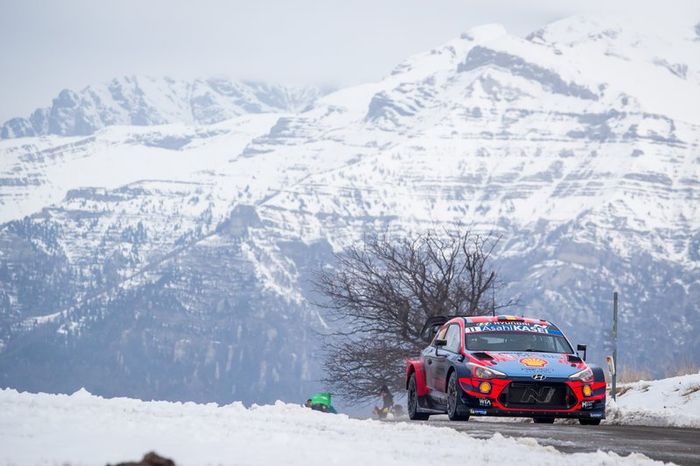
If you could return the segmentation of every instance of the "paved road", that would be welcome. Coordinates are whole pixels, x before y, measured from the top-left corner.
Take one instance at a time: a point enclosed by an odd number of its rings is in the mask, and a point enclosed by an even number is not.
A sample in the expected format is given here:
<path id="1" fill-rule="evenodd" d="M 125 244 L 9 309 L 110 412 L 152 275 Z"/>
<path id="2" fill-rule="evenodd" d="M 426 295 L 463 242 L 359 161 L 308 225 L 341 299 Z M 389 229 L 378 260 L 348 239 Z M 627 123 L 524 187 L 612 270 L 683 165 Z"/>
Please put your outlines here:
<path id="1" fill-rule="evenodd" d="M 434 416 L 425 424 L 450 427 L 478 438 L 489 438 L 495 433 L 513 437 L 531 437 L 537 439 L 540 444 L 552 446 L 563 452 L 571 453 L 576 452 L 613 451 L 621 455 L 627 455 L 634 452 L 641 453 L 653 459 L 685 465 L 700 465 L 700 430 L 662 427 L 622 426 L 613 425 L 585 426 L 574 424 L 556 424 L 552 425 L 511 422 L 481 419 L 476 421 L 460 422 L 451 422 L 444 416 Z"/>

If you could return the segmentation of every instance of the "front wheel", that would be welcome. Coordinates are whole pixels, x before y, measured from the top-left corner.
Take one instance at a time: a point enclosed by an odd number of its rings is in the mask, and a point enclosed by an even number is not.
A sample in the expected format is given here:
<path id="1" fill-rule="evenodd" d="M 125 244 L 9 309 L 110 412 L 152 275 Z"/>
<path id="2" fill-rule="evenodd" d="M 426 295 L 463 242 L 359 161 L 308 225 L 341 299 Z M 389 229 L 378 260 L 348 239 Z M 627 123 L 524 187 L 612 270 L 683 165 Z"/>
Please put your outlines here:
<path id="1" fill-rule="evenodd" d="M 429 418 L 429 414 L 419 412 L 418 400 L 416 384 L 416 378 L 415 373 L 412 373 L 409 380 L 408 387 L 407 405 L 408 411 L 409 419 L 414 420 L 426 420 Z"/>
<path id="2" fill-rule="evenodd" d="M 596 426 L 600 424 L 601 423 L 601 419 L 579 419 L 580 424 L 583 425 L 591 425 Z"/>
<path id="3" fill-rule="evenodd" d="M 447 410 L 448 418 L 452 421 L 465 421 L 469 419 L 469 415 L 466 411 L 466 407 L 462 403 L 460 399 L 458 390 L 460 390 L 457 384 L 457 375 L 453 372 L 450 376 L 448 383 L 447 398 Z"/>

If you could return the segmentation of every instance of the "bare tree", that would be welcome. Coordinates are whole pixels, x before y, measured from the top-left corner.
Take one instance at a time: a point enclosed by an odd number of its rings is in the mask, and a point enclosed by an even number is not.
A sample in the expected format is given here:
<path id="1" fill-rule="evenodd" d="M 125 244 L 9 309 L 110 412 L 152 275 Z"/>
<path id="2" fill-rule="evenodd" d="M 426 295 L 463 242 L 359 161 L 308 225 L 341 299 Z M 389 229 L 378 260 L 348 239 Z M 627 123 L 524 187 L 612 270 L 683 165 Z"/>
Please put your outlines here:
<path id="1" fill-rule="evenodd" d="M 433 231 L 406 238 L 395 240 L 386 235 L 369 237 L 361 244 L 336 255 L 336 267 L 319 272 L 315 280 L 316 288 L 326 299 L 320 304 L 335 322 L 337 330 L 332 333 L 326 346 L 325 381 L 340 395 L 355 401 L 365 401 L 377 395 L 378 389 L 384 383 L 394 390 L 401 389 L 405 358 L 422 350 L 426 343 L 421 337 L 421 330 L 427 318 L 440 315 L 458 315 L 465 316 L 487 314 L 513 303 L 496 305 L 495 294 L 500 285 L 496 272 L 490 267 L 490 259 L 500 237 L 490 234 L 484 236 L 467 231 L 438 233 Z"/>

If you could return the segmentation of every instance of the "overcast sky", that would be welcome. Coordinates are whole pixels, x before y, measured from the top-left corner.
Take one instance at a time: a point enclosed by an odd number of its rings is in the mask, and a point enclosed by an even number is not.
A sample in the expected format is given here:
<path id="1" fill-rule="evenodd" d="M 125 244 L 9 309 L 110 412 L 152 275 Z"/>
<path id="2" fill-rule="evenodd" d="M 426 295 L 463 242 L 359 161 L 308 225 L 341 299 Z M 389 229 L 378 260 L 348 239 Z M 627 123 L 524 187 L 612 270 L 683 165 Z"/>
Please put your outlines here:
<path id="1" fill-rule="evenodd" d="M 178 78 L 221 76 L 244 79 L 258 79 L 283 83 L 343 86 L 379 79 L 407 56 L 436 46 L 479 24 L 499 22 L 511 32 L 522 36 L 554 20 L 574 14 L 633 16 L 656 20 L 691 16 L 700 21 L 700 0 L 647 1 L 643 0 L 422 0 L 317 0 L 184 1 L 168 0 L 73 1 L 0 0 L 0 123 L 13 116 L 26 116 L 36 107 L 49 105 L 52 98 L 63 88 L 80 89 L 89 84 L 107 81 L 113 77 L 130 74 L 166 75 Z"/>

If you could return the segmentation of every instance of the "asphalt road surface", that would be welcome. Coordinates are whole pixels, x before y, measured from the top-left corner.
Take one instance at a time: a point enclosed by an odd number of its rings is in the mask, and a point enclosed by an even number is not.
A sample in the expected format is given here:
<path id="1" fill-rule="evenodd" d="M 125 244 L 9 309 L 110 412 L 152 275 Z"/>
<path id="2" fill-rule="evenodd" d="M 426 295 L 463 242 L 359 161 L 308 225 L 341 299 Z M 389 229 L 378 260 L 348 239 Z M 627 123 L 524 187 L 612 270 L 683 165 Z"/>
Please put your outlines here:
<path id="1" fill-rule="evenodd" d="M 557 424 L 551 425 L 501 421 L 481 419 L 464 422 L 451 422 L 444 416 L 434 416 L 424 424 L 448 427 L 463 431 L 476 438 L 490 438 L 497 432 L 509 437 L 529 437 L 537 439 L 540 444 L 550 446 L 567 453 L 582 452 L 593 452 L 597 450 L 612 451 L 625 456 L 631 453 L 641 453 L 653 459 L 684 465 L 700 465 L 700 430 L 679 428 L 611 425 L 583 426 L 576 424 Z"/>

